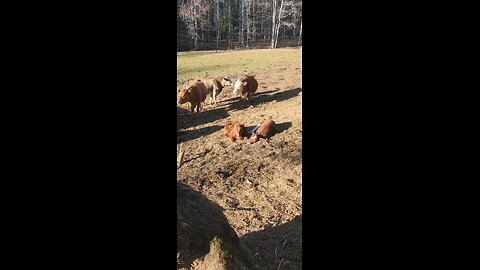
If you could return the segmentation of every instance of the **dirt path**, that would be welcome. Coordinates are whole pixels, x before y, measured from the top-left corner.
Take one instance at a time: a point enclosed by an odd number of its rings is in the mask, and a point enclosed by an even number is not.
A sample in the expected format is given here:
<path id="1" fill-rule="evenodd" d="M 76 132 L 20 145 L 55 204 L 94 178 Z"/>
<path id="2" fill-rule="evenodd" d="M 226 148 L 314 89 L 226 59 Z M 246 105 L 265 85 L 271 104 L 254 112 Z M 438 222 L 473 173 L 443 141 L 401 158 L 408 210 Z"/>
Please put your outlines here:
<path id="1" fill-rule="evenodd" d="M 237 97 L 232 97 L 232 87 L 227 87 L 220 93 L 218 106 L 207 105 L 197 119 L 190 119 L 184 107 L 177 107 L 177 144 L 185 149 L 184 164 L 177 171 L 177 181 L 185 183 L 204 194 L 211 200 L 224 208 L 224 212 L 229 222 L 251 252 L 253 261 L 261 269 L 301 269 L 302 263 L 302 111 L 302 87 L 300 66 L 274 69 L 264 73 L 254 74 L 259 83 L 259 88 L 251 99 L 253 107 L 248 105 Z M 273 119 L 279 127 L 279 133 L 272 137 L 269 142 L 261 141 L 251 145 L 245 142 L 231 142 L 225 137 L 220 137 L 220 132 L 226 122 L 232 120 L 244 121 L 248 130 L 268 117 Z"/>

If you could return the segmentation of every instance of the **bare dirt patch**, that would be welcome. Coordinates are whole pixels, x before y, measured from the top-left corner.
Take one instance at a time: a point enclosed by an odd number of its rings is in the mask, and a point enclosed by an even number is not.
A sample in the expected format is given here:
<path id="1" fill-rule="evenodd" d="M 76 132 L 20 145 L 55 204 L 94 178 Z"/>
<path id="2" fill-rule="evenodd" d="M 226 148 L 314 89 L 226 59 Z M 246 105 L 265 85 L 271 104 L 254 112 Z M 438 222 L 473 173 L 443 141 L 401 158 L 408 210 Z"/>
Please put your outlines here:
<path id="1" fill-rule="evenodd" d="M 218 98 L 218 105 L 206 105 L 205 110 L 195 119 L 190 119 L 186 107 L 177 107 L 177 145 L 185 149 L 184 163 L 177 171 L 177 181 L 185 183 L 201 193 L 222 207 L 229 222 L 251 253 L 253 263 L 260 269 L 301 269 L 302 265 L 302 96 L 301 66 L 273 66 L 270 70 L 254 73 L 259 85 L 258 89 L 251 99 L 251 104 L 232 96 L 232 87 L 225 87 Z M 237 120 L 245 123 L 248 130 L 269 117 L 277 123 L 279 132 L 269 140 L 249 144 L 245 141 L 230 142 L 226 137 L 221 137 L 220 132 L 226 122 Z"/>

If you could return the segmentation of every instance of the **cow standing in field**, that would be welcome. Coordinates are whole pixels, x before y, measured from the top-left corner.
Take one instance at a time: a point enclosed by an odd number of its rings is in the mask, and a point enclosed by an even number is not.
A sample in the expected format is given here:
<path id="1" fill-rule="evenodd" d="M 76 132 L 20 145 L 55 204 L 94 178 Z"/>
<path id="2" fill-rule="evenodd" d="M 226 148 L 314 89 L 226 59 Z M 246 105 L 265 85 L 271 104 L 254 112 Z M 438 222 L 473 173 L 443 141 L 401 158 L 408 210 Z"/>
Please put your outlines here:
<path id="1" fill-rule="evenodd" d="M 265 120 L 260 123 L 260 124 L 258 128 L 252 132 L 252 134 L 249 139 L 249 143 L 254 143 L 260 139 L 260 138 L 265 139 L 268 141 L 269 138 L 277 132 L 276 125 L 276 123 L 272 120 Z"/>
<path id="2" fill-rule="evenodd" d="M 207 90 L 204 84 L 200 81 L 191 80 L 184 83 L 184 85 L 180 88 L 179 93 L 178 104 L 183 104 L 189 102 L 192 118 L 194 115 L 194 109 L 197 108 L 197 115 L 200 111 L 202 102 L 204 102 L 207 96 Z"/>
<path id="3" fill-rule="evenodd" d="M 242 140 L 247 138 L 247 130 L 244 124 L 237 121 L 230 121 L 225 124 L 224 128 L 221 132 L 221 136 L 227 136 L 231 142 L 237 140 Z"/>
<path id="4" fill-rule="evenodd" d="M 235 82 L 233 91 L 234 95 L 236 95 L 240 94 L 241 98 L 245 100 L 249 100 L 250 96 L 254 93 L 255 93 L 258 87 L 258 83 L 254 76 L 247 75 L 243 75 Z"/>
<path id="5" fill-rule="evenodd" d="M 214 78 L 212 79 L 205 79 L 201 80 L 205 85 L 208 94 L 210 98 L 209 100 L 211 105 L 213 101 L 217 106 L 216 96 L 217 97 L 225 86 L 229 86 L 233 84 L 232 83 L 230 79 L 224 77 L 220 80 Z"/>

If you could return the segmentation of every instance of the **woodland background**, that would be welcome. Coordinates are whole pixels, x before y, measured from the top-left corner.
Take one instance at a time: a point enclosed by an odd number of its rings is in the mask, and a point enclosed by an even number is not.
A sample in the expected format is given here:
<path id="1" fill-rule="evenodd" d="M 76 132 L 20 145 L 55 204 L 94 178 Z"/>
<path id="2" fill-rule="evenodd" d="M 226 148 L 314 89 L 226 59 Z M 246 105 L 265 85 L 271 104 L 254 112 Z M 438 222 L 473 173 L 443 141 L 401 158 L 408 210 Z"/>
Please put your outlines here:
<path id="1" fill-rule="evenodd" d="M 177 51 L 198 50 L 234 49 L 249 48 L 270 48 L 299 46 L 302 42 L 302 0 L 177 0 Z"/>

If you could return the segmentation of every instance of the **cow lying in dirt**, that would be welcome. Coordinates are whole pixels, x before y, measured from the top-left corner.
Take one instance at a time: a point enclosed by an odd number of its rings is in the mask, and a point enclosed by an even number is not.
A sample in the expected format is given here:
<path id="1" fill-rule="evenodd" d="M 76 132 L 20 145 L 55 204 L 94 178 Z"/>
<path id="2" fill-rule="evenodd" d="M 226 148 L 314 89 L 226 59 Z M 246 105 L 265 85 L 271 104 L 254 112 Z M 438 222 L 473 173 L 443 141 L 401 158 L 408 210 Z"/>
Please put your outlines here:
<path id="1" fill-rule="evenodd" d="M 212 79 L 206 79 L 200 80 L 205 84 L 207 91 L 209 98 L 210 96 L 209 102 L 210 100 L 210 104 L 215 103 L 215 106 L 217 103 L 216 98 L 220 93 L 225 86 L 229 86 L 232 85 L 231 79 L 224 77 L 223 78 L 219 80 L 214 78 Z"/>
<path id="2" fill-rule="evenodd" d="M 247 131 L 245 126 L 246 125 L 237 121 L 230 121 L 225 124 L 224 128 L 221 132 L 221 136 L 227 136 L 229 139 L 231 141 L 247 139 Z"/>
<path id="3" fill-rule="evenodd" d="M 254 93 L 255 93 L 258 87 L 258 83 L 254 76 L 247 75 L 243 75 L 235 82 L 234 87 L 233 94 L 236 95 L 240 94 L 241 98 L 245 100 L 249 100 L 250 96 Z"/>
<path id="4" fill-rule="evenodd" d="M 191 113 L 192 118 L 194 115 L 194 109 L 197 108 L 197 115 L 200 111 L 202 102 L 204 102 L 207 96 L 207 90 L 205 86 L 201 81 L 197 80 L 186 81 L 179 90 L 179 95 L 178 104 L 183 104 L 189 101 Z"/>
<path id="5" fill-rule="evenodd" d="M 254 143 L 261 139 L 265 139 L 267 142 L 270 137 L 277 133 L 276 123 L 272 120 L 264 120 L 252 130 L 247 132 L 246 128 L 244 124 L 237 121 L 230 121 L 225 124 L 224 128 L 221 132 L 221 136 L 227 136 L 230 141 L 241 140 L 245 140 L 247 139 L 250 144 Z M 250 138 L 248 133 L 252 133 L 251 134 Z"/>
<path id="6" fill-rule="evenodd" d="M 276 125 L 276 123 L 272 120 L 265 120 L 261 122 L 259 126 L 258 126 L 253 130 L 251 135 L 249 139 L 249 143 L 254 143 L 260 139 L 260 138 L 265 139 L 267 140 L 277 132 Z"/>

